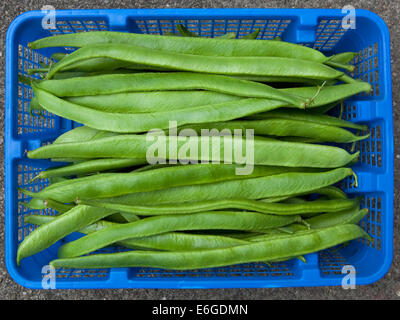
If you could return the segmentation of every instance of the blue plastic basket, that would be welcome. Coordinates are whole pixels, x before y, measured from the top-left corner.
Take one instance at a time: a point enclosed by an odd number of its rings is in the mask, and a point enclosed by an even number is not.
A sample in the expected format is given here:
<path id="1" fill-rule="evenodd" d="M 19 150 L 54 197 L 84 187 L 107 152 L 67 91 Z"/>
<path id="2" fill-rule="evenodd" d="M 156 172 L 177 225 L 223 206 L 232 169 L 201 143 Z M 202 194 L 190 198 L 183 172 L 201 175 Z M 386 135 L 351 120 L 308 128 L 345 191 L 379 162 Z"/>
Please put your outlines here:
<path id="1" fill-rule="evenodd" d="M 28 108 L 32 94 L 31 89 L 18 81 L 18 74 L 25 74 L 28 68 L 39 67 L 39 62 L 47 63 L 51 54 L 61 48 L 32 51 L 27 46 L 28 42 L 53 34 L 107 30 L 141 33 L 162 34 L 168 31 L 176 31 L 176 25 L 183 22 L 189 30 L 204 36 L 211 37 L 233 31 L 240 37 L 260 27 L 259 39 L 271 39 L 279 35 L 284 40 L 309 46 L 330 54 L 348 51 L 360 52 L 360 56 L 353 61 L 356 67 L 353 75 L 371 83 L 373 87 L 373 95 L 358 95 L 346 101 L 344 114 L 347 119 L 368 124 L 371 134 L 369 139 L 357 143 L 357 147 L 361 152 L 361 162 L 354 167 L 360 184 L 357 188 L 351 187 L 351 180 L 344 181 L 340 186 L 346 191 L 363 197 L 363 205 L 371 211 L 360 224 L 372 237 L 374 241 L 354 240 L 346 247 L 338 247 L 307 256 L 307 263 L 296 260 L 268 265 L 261 263 L 255 263 L 191 271 L 177 271 L 143 268 L 80 270 L 75 269 L 56 271 L 56 288 L 208 288 L 309 286 L 340 285 L 344 276 L 341 269 L 345 265 L 353 265 L 356 271 L 356 284 L 369 284 L 383 277 L 391 265 L 393 252 L 393 143 L 390 47 L 388 28 L 379 16 L 364 10 L 356 10 L 356 29 L 342 29 L 342 20 L 345 15 L 340 10 L 280 9 L 148 9 L 142 10 L 69 10 L 56 12 L 56 30 L 44 30 L 41 23 L 45 13 L 38 11 L 27 12 L 16 18 L 9 27 L 6 40 L 6 97 L 5 120 L 5 188 L 6 266 L 13 279 L 21 285 L 32 288 L 42 288 L 42 267 L 56 257 L 57 250 L 63 241 L 69 241 L 73 235 L 44 251 L 23 260 L 19 268 L 16 264 L 16 254 L 18 245 L 35 227 L 24 222 L 24 217 L 39 211 L 25 209 L 18 203 L 29 199 L 16 189 L 22 187 L 36 192 L 47 185 L 47 181 L 28 182 L 41 170 L 49 166 L 50 162 L 27 159 L 26 152 L 47 143 L 77 124 L 47 113 L 44 119 L 29 115 Z M 50 209 L 40 214 L 54 214 Z"/>

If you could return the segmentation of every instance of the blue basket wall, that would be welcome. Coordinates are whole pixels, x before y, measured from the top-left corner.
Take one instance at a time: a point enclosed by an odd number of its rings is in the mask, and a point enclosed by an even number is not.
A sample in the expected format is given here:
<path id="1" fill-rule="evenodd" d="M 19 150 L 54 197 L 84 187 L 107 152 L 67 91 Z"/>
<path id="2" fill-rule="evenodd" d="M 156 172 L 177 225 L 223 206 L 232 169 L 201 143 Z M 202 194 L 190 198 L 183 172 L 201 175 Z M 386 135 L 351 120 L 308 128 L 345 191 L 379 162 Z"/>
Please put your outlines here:
<path id="1" fill-rule="evenodd" d="M 35 11 L 25 13 L 16 18 L 9 27 L 6 40 L 6 114 L 5 118 L 6 266 L 13 279 L 21 285 L 32 288 L 41 288 L 42 267 L 56 257 L 58 246 L 76 236 L 70 236 L 44 251 L 23 260 L 20 267 L 16 266 L 16 254 L 18 245 L 35 227 L 23 221 L 28 214 L 54 214 L 53 210 L 39 211 L 26 209 L 18 203 L 29 199 L 16 189 L 20 187 L 33 191 L 38 191 L 48 185 L 47 181 L 28 182 L 39 172 L 50 165 L 49 161 L 29 160 L 25 152 L 50 142 L 63 132 L 79 124 L 48 114 L 42 118 L 30 115 L 28 109 L 32 94 L 31 89 L 18 81 L 18 74 L 25 74 L 28 68 L 39 67 L 39 62 L 49 63 L 49 57 L 54 52 L 60 52 L 60 48 L 43 49 L 35 51 L 28 49 L 27 43 L 42 37 L 66 33 L 108 30 L 140 33 L 163 34 L 168 31 L 176 32 L 176 25 L 182 23 L 191 31 L 207 37 L 212 37 L 233 31 L 240 37 L 260 28 L 258 39 L 272 39 L 278 35 L 284 40 L 309 46 L 322 51 L 328 55 L 346 51 L 355 51 L 361 54 L 353 62 L 356 67 L 352 75 L 372 83 L 373 93 L 369 95 L 361 94 L 346 101 L 344 115 L 349 120 L 368 124 L 371 135 L 369 139 L 357 143 L 357 149 L 361 151 L 361 161 L 354 168 L 359 180 L 358 188 L 352 187 L 350 178 L 340 184 L 344 191 L 363 196 L 363 206 L 369 208 L 370 212 L 360 224 L 372 237 L 373 241 L 356 240 L 347 245 L 308 255 L 306 264 L 297 260 L 271 264 L 255 263 L 191 271 L 177 271 L 143 268 L 100 269 L 92 270 L 57 270 L 56 288 L 198 288 L 307 286 L 340 285 L 344 275 L 340 272 L 345 264 L 356 267 L 356 284 L 367 284 L 378 280 L 388 271 L 392 260 L 393 230 L 393 135 L 389 33 L 386 25 L 377 15 L 365 10 L 356 10 L 356 29 L 343 30 L 341 22 L 343 17 L 342 10 L 270 9 L 158 9 L 154 10 L 72 10 L 56 12 L 56 30 L 44 30 L 41 25 L 43 13 Z M 64 51 L 73 50 L 65 47 Z"/>

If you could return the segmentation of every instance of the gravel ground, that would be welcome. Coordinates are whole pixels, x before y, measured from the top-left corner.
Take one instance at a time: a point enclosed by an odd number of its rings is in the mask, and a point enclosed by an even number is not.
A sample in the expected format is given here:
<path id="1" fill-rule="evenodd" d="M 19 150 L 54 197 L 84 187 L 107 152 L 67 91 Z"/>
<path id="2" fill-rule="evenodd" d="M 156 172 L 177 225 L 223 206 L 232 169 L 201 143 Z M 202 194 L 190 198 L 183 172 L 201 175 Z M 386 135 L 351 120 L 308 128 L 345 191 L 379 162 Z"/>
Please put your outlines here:
<path id="1" fill-rule="evenodd" d="M 395 253 L 392 267 L 383 279 L 371 285 L 365 286 L 359 286 L 354 290 L 346 290 L 336 287 L 254 289 L 176 290 L 151 290 L 147 289 L 129 290 L 32 290 L 24 288 L 15 283 L 8 274 L 4 264 L 4 186 L 2 182 L 0 197 L 2 208 L 0 216 L 0 241 L 3 245 L 0 248 L 0 299 L 137 299 L 272 299 L 400 299 L 400 264 L 398 251 L 399 247 L 399 218 L 397 210 L 399 203 L 399 189 L 395 189 L 395 230 L 394 247 Z M 346 5 L 350 4 L 357 8 L 367 9 L 373 11 L 381 16 L 389 26 L 391 34 L 394 115 L 394 124 L 398 123 L 400 116 L 400 110 L 396 108 L 400 90 L 399 83 L 399 43 L 394 40 L 400 38 L 400 27 L 398 20 L 400 9 L 400 2 L 387 0 L 377 1 L 367 0 L 363 1 L 333 0 L 318 1 L 314 0 L 298 0 L 240 1 L 236 0 L 200 1 L 185 0 L 181 1 L 131 1 L 105 0 L 101 1 L 89 0 L 48 1 L 10 0 L 3 1 L 0 6 L 2 14 L 0 56 L 4 57 L 4 43 L 7 27 L 16 16 L 26 11 L 33 10 L 39 10 L 45 5 L 52 5 L 57 9 L 119 8 L 265 8 L 319 8 L 323 2 L 325 8 L 341 8 Z M 395 181 L 399 181 L 399 162 L 400 158 L 398 141 L 400 132 L 399 126 L 395 126 L 394 130 L 395 146 Z M 4 135 L 4 108 L 0 109 L 0 134 Z M 0 62 L 0 71 L 1 80 L 4 84 L 4 58 Z M 4 87 L 0 86 L 0 103 L 4 106 Z M 3 136 L 0 145 L 2 158 L 4 153 Z M 2 168 L 0 181 L 4 181 L 4 173 Z"/>

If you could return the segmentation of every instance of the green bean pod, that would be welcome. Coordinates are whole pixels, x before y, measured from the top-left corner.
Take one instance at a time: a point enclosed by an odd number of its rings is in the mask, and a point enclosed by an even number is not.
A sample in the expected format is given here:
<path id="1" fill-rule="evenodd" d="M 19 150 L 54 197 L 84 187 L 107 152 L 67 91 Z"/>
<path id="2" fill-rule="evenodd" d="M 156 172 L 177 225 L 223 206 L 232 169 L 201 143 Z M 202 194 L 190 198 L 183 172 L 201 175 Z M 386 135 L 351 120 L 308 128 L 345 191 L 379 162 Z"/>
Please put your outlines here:
<path id="1" fill-rule="evenodd" d="M 222 75 L 204 74 L 186 72 L 178 72 L 156 73 L 149 72 L 150 73 L 117 74 L 109 74 L 60 80 L 48 80 L 32 83 L 37 87 L 60 97 L 84 96 L 89 95 L 121 93 L 122 92 L 142 92 L 172 90 L 172 91 L 193 90 L 199 89 L 245 97 L 262 98 L 275 99 L 273 100 L 284 101 L 291 105 L 301 108 L 305 106 L 303 99 L 298 98 L 288 92 L 276 89 L 268 85 L 250 81 L 238 79 Z"/>
<path id="2" fill-rule="evenodd" d="M 22 242 L 18 247 L 17 256 L 17 263 L 19 266 L 22 259 L 35 254 L 47 248 L 56 242 L 69 234 L 95 222 L 115 212 L 111 210 L 79 205 L 74 207 L 70 210 L 56 217 L 55 219 L 30 233 Z"/>
<path id="3" fill-rule="evenodd" d="M 69 97 L 64 98 L 70 102 L 102 111 L 120 113 L 132 113 L 155 112 L 183 109 L 204 105 L 220 103 L 240 99 L 240 97 L 232 94 L 227 94 L 211 91 L 156 91 L 152 92 L 127 92 Z M 313 111 L 318 109 L 320 105 L 329 104 L 336 106 L 338 99 L 364 91 L 368 86 L 358 83 L 350 85 L 339 85 L 331 87 L 324 87 L 309 107 L 313 107 Z M 311 99 L 319 89 L 314 87 L 308 88 L 306 93 L 302 88 L 278 89 L 281 91 L 294 95 L 302 94 L 304 100 Z M 290 107 L 287 103 L 269 100 L 265 100 L 265 104 L 280 107 Z M 51 88 L 55 92 L 61 93 L 61 91 Z M 274 82 L 277 79 L 269 79 Z M 104 89 L 104 85 L 100 86 Z"/>
<path id="4" fill-rule="evenodd" d="M 156 91 L 154 92 L 130 92 L 90 96 L 68 97 L 64 98 L 69 102 L 105 112 L 118 113 L 137 113 L 158 112 L 172 110 L 186 109 L 201 106 L 226 102 L 242 98 L 238 96 L 209 91 Z"/>
<path id="5" fill-rule="evenodd" d="M 198 185 L 185 186 L 150 192 L 141 192 L 118 197 L 108 198 L 104 201 L 115 203 L 130 205 L 143 205 L 147 206 L 156 203 L 159 205 L 169 203 L 173 203 L 197 201 L 207 201 L 225 199 L 236 199 L 240 198 L 253 199 L 261 199 L 279 197 L 280 201 L 283 197 L 287 197 L 316 192 L 320 192 L 321 188 L 327 187 L 340 181 L 346 177 L 353 175 L 353 171 L 349 168 L 339 168 L 327 172 L 313 173 L 297 172 L 293 172 L 277 174 L 265 177 L 228 181 Z"/>
<path id="6" fill-rule="evenodd" d="M 55 177 L 66 177 L 74 175 L 82 175 L 96 173 L 103 171 L 130 167 L 148 163 L 145 159 L 95 159 L 60 167 L 50 168 L 44 171 L 42 171 L 34 178 L 45 179 Z"/>
<path id="7" fill-rule="evenodd" d="M 246 57 L 250 56 L 261 57 L 266 56 L 285 57 L 323 62 L 328 59 L 320 51 L 303 46 L 281 41 L 268 40 L 258 41 L 250 41 L 247 39 L 224 39 L 222 43 L 221 38 L 185 37 L 165 36 L 117 32 L 108 32 L 102 31 L 100 32 L 81 33 L 61 35 L 39 39 L 27 45 L 32 49 L 38 49 L 48 47 L 80 47 L 89 46 L 100 43 L 109 44 L 126 44 L 140 46 L 152 49 L 165 51 L 175 53 L 183 53 L 197 55 L 224 56 L 241 56 Z"/>
<path id="8" fill-rule="evenodd" d="M 274 118 L 268 118 L 261 120 L 237 120 L 226 122 L 207 123 L 186 125 L 179 128 L 179 134 L 184 135 L 185 129 L 191 129 L 200 134 L 202 130 L 207 129 L 212 133 L 214 129 L 218 130 L 218 135 L 224 135 L 227 128 L 231 133 L 235 130 L 241 130 L 244 134 L 247 129 L 253 129 L 255 135 L 274 136 L 290 136 L 310 138 L 318 141 L 344 143 L 348 143 L 365 139 L 369 137 L 369 134 L 362 136 L 358 136 L 349 131 L 336 126 L 332 126 L 318 123 L 290 119 Z"/>
<path id="9" fill-rule="evenodd" d="M 341 167 L 358 158 L 359 153 L 350 154 L 345 150 L 339 147 L 301 143 L 288 142 L 264 138 L 256 138 L 251 142 L 254 147 L 246 151 L 248 140 L 242 137 L 234 136 L 226 136 L 222 137 L 214 136 L 199 136 L 180 137 L 156 135 L 153 141 L 146 135 L 119 135 L 117 136 L 91 141 L 65 144 L 46 145 L 27 153 L 28 157 L 33 159 L 54 158 L 67 154 L 71 157 L 82 158 L 105 158 L 112 157 L 141 159 L 145 158 L 149 161 L 160 159 L 178 160 L 182 163 L 191 161 L 195 162 L 224 161 L 229 161 L 240 164 L 246 161 L 237 157 L 237 152 L 241 151 L 243 155 L 254 151 L 248 163 L 250 165 L 265 165 L 274 166 L 328 168 Z M 166 152 L 152 155 L 151 150 L 157 150 L 160 143 Z M 225 159 L 225 152 L 233 151 L 230 159 Z M 192 148 L 190 154 L 186 154 L 188 147 Z M 294 157 L 293 154 L 302 155 L 301 157 Z"/>
<path id="10" fill-rule="evenodd" d="M 335 62 L 345 64 L 349 63 L 352 60 L 357 56 L 360 54 L 356 52 L 345 52 L 343 53 L 339 53 L 332 56 L 328 57 L 328 61 L 331 62 Z"/>
<path id="11" fill-rule="evenodd" d="M 249 243 L 248 241 L 239 239 L 232 238 L 225 236 L 208 235 L 192 234 L 180 232 L 169 232 L 167 233 L 150 236 L 137 238 L 131 238 L 117 242 L 116 245 L 132 249 L 144 248 L 160 250 L 173 251 L 196 250 L 202 249 L 225 248 Z M 101 220 L 80 230 L 77 232 L 88 234 L 110 227 L 117 225 L 116 223 L 103 220 Z M 55 219 L 51 216 L 35 215 L 31 215 L 25 218 L 25 222 L 37 225 L 41 225 Z"/>
<path id="12" fill-rule="evenodd" d="M 51 199 L 65 203 L 69 203 L 80 200 L 118 196 L 138 192 L 151 191 L 186 185 L 191 185 L 246 178 L 272 175 L 288 171 L 287 169 L 278 167 L 269 167 L 259 166 L 255 167 L 251 175 L 237 175 L 236 170 L 239 166 L 224 164 L 199 164 L 195 165 L 168 167 L 140 172 L 124 173 L 105 173 L 73 179 L 53 184 L 34 194 L 35 197 L 43 199 Z"/>
<path id="13" fill-rule="evenodd" d="M 324 114 L 314 113 L 311 111 L 307 111 L 288 109 L 282 109 L 278 110 L 272 110 L 264 113 L 256 114 L 249 117 L 254 120 L 278 119 L 295 120 L 304 122 L 317 124 L 337 127 L 357 129 L 358 130 L 367 130 L 368 126 L 355 123 Z"/>
<path id="14" fill-rule="evenodd" d="M 58 252 L 59 258 L 67 258 L 79 256 L 97 250 L 113 243 L 135 237 L 149 236 L 172 231 L 221 229 L 224 230 L 252 230 L 262 228 L 266 229 L 278 227 L 301 221 L 299 216 L 283 216 L 269 215 L 253 212 L 249 212 L 225 211 L 216 213 L 211 211 L 184 215 L 170 215 L 150 217 L 131 223 L 118 225 L 97 231 L 84 237 L 61 246 Z"/>
<path id="15" fill-rule="evenodd" d="M 105 200 L 88 200 L 79 202 L 82 204 L 104 208 L 112 209 L 117 211 L 128 212 L 143 216 L 145 215 L 187 214 L 213 210 L 232 209 L 238 209 L 263 213 L 281 215 L 294 215 L 312 212 L 335 212 L 351 208 L 358 204 L 358 200 L 356 199 L 304 201 L 300 203 L 269 203 L 261 201 L 242 199 L 225 199 L 221 200 L 216 200 L 192 202 L 149 206 L 131 205 L 127 205 L 115 203 L 110 203 Z"/>
<path id="16" fill-rule="evenodd" d="M 218 121 L 225 121 L 250 115 L 255 113 L 268 111 L 274 108 L 269 105 L 264 103 L 263 99 L 252 98 L 236 100 L 209 105 L 200 106 L 188 109 L 183 112 L 180 110 L 175 110 L 153 113 L 140 113 L 136 114 L 114 113 L 108 113 L 81 106 L 61 99 L 52 94 L 38 88 L 34 88 L 34 93 L 37 98 L 40 105 L 46 110 L 62 117 L 82 123 L 87 126 L 100 130 L 104 130 L 122 133 L 136 133 L 145 132 L 157 128 L 165 129 L 169 127 L 169 124 L 172 118 L 180 124 L 209 122 Z"/>
<path id="17" fill-rule="evenodd" d="M 368 214 L 368 208 L 360 209 L 356 207 L 354 208 L 347 209 L 340 212 L 330 213 L 326 213 L 322 214 L 306 219 L 306 221 L 310 226 L 311 228 L 315 229 L 320 228 L 324 228 L 336 225 L 349 223 L 356 224 L 360 222 L 360 220 Z"/>
<path id="18" fill-rule="evenodd" d="M 321 63 L 302 59 L 300 64 L 299 59 L 276 57 L 235 57 L 213 56 L 195 55 L 162 51 L 147 48 L 133 45 L 121 44 L 94 44 L 94 45 L 83 47 L 70 54 L 60 61 L 52 66 L 47 74 L 47 78 L 50 79 L 58 72 L 75 63 L 89 59 L 96 58 L 110 58 L 127 62 L 155 67 L 161 67 L 173 70 L 230 75 L 250 75 L 299 77 L 326 80 L 336 79 L 343 75 L 343 73 Z"/>
<path id="19" fill-rule="evenodd" d="M 337 212 L 331 213 L 323 213 L 303 220 L 303 224 L 296 223 L 283 227 L 292 233 L 301 232 L 310 229 L 320 229 L 343 225 L 348 224 L 358 224 L 368 213 L 368 209 L 359 209 L 359 207 L 354 207 L 352 208 Z M 267 229 L 263 230 L 264 234 L 257 235 L 246 238 L 244 238 L 248 241 L 265 241 L 273 236 L 282 234 L 279 228 L 275 230 Z M 368 234 L 366 237 L 370 238 Z"/>
<path id="20" fill-rule="evenodd" d="M 289 256 L 299 256 L 326 249 L 351 240 L 365 236 L 365 232 L 356 225 L 348 224 L 349 225 L 338 226 L 322 229 L 305 231 L 294 235 L 289 235 L 261 242 L 257 242 L 225 249 L 202 250 L 196 251 L 174 252 L 151 252 L 135 251 L 111 254 L 98 254 L 82 257 L 70 259 L 59 259 L 49 262 L 53 267 L 84 268 L 130 267 L 153 267 L 182 270 L 224 266 L 234 264 L 276 260 Z"/>

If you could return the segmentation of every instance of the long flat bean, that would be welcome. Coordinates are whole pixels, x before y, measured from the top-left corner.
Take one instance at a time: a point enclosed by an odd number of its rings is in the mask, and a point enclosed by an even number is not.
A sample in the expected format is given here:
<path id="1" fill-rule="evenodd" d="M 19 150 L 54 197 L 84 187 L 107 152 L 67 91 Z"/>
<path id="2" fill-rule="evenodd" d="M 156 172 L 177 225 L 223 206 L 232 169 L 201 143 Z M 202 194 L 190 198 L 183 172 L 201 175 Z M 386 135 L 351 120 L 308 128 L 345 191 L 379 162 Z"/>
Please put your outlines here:
<path id="1" fill-rule="evenodd" d="M 159 190 L 176 186 L 191 185 L 238 179 L 271 175 L 289 171 L 286 168 L 274 167 L 257 166 L 250 175 L 237 175 L 236 170 L 239 166 L 224 164 L 196 164 L 198 165 L 175 166 L 139 172 L 125 173 L 105 173 L 74 179 L 53 184 L 34 194 L 36 198 L 46 199 L 50 199 L 66 203 L 74 202 L 78 199 L 84 200 L 98 198 L 111 197 L 138 192 Z"/>
<path id="2" fill-rule="evenodd" d="M 184 109 L 201 106 L 226 102 L 241 99 L 239 96 L 231 95 L 209 91 L 156 91 L 154 92 L 131 92 L 99 95 L 72 97 L 66 97 L 65 99 L 70 102 L 105 112 L 124 113 L 142 113 Z"/>
<path id="3" fill-rule="evenodd" d="M 265 139 L 254 139 L 254 157 L 251 164 L 276 166 L 299 167 L 331 168 L 344 166 L 353 160 L 358 158 L 358 153 L 350 154 L 342 148 L 331 146 L 289 142 L 263 138 Z M 112 137 L 86 142 L 64 144 L 47 145 L 28 152 L 28 158 L 56 158 L 67 154 L 71 157 L 84 158 L 103 158 L 114 157 L 123 158 L 148 159 L 154 157 L 149 152 L 156 142 L 147 140 L 146 135 L 119 135 Z M 244 163 L 239 159 L 224 159 L 225 150 L 232 150 L 232 145 L 240 146 L 242 154 L 246 154 L 245 146 L 246 138 L 228 136 L 222 137 L 203 136 L 199 137 L 181 137 L 163 136 L 161 142 L 165 145 L 166 155 L 160 154 L 156 158 L 178 159 L 184 161 L 194 160 L 209 161 L 219 159 L 236 163 Z M 178 150 L 188 144 L 197 150 L 196 154 L 186 154 L 180 153 L 178 158 Z M 293 156 L 294 155 L 301 155 L 301 157 Z M 177 147 L 173 146 L 175 142 Z"/>
<path id="4" fill-rule="evenodd" d="M 278 136 L 290 136 L 311 138 L 326 142 L 330 142 L 347 143 L 362 140 L 368 138 L 369 134 L 362 136 L 355 135 L 350 131 L 343 129 L 339 127 L 306 121 L 290 119 L 275 118 L 271 117 L 263 120 L 237 120 L 226 122 L 222 122 L 195 124 L 191 124 L 180 127 L 179 131 L 181 135 L 185 135 L 183 130 L 189 128 L 200 134 L 201 130 L 208 129 L 208 130 L 217 129 L 219 134 L 223 134 L 227 128 L 231 133 L 235 130 L 242 130 L 243 134 L 248 129 L 253 129 L 255 135 Z"/>
<path id="5" fill-rule="evenodd" d="M 225 121 L 250 115 L 255 113 L 268 111 L 275 108 L 270 105 L 264 103 L 263 99 L 252 98 L 236 100 L 214 104 L 195 107 L 187 109 L 183 112 L 180 110 L 175 110 L 153 113 L 134 113 L 130 114 L 120 113 L 110 113 L 97 110 L 78 105 L 59 98 L 52 94 L 38 88 L 34 88 L 34 93 L 37 98 L 40 105 L 45 109 L 50 112 L 68 119 L 79 122 L 96 129 L 124 133 L 136 133 L 145 132 L 156 128 L 167 129 L 172 118 L 180 124 L 195 123 L 200 123 L 216 121 Z"/>
<path id="6" fill-rule="evenodd" d="M 131 205 L 150 205 L 155 203 L 160 204 L 210 200 L 247 198 L 248 199 L 259 199 L 292 196 L 305 193 L 320 192 L 320 189 L 332 185 L 353 174 L 353 171 L 349 168 L 339 168 L 327 172 L 315 173 L 294 172 L 278 174 L 266 177 L 255 178 L 220 182 L 200 185 L 195 185 L 171 188 L 152 192 L 143 192 L 117 197 L 104 199 L 109 202 Z"/>
<path id="7" fill-rule="evenodd" d="M 95 159 L 60 167 L 50 168 L 44 171 L 41 171 L 35 178 L 45 179 L 52 177 L 66 177 L 74 175 L 80 175 L 100 172 L 115 169 L 125 168 L 139 165 L 148 163 L 145 159 Z"/>
<path id="8" fill-rule="evenodd" d="M 299 216 L 283 216 L 269 215 L 253 212 L 248 212 L 244 213 L 235 211 L 226 211 L 216 213 L 212 212 L 205 212 L 189 214 L 184 216 L 180 215 L 171 215 L 151 217 L 127 224 L 122 224 L 97 231 L 77 240 L 63 245 L 59 250 L 58 254 L 59 258 L 76 257 L 97 250 L 113 243 L 134 237 L 140 237 L 154 235 L 172 231 L 193 230 L 208 230 L 212 229 L 233 230 L 248 230 L 274 228 L 301 221 Z"/>
<path id="9" fill-rule="evenodd" d="M 79 205 L 74 207 L 70 210 L 57 217 L 50 222 L 35 230 L 26 237 L 18 247 L 17 256 L 17 264 L 19 265 L 22 259 L 35 254 L 47 248 L 59 240 L 71 233 L 79 230 L 115 212 L 111 210 Z"/>
<path id="10" fill-rule="evenodd" d="M 300 99 L 286 91 L 276 89 L 268 85 L 250 81 L 238 79 L 221 75 L 191 73 L 189 72 L 179 72 L 157 73 L 150 72 L 148 73 L 120 74 L 108 74 L 95 76 L 75 78 L 59 80 L 48 80 L 32 83 L 37 87 L 54 94 L 59 97 L 66 97 L 116 93 L 127 92 L 143 92 L 168 90 L 172 91 L 193 90 L 205 90 L 245 97 L 274 99 L 280 101 L 284 101 L 297 107 L 304 108 L 304 99 Z"/>
<path id="11" fill-rule="evenodd" d="M 356 225 L 348 224 L 349 225 L 338 226 L 322 229 L 305 231 L 294 235 L 289 235 L 262 242 L 257 242 L 246 245 L 238 246 L 226 249 L 203 250 L 197 251 L 175 252 L 148 252 L 138 251 L 110 254 L 99 254 L 71 259 L 61 259 L 53 260 L 50 264 L 55 267 L 92 268 L 115 267 L 154 267 L 183 270 L 222 266 L 234 264 L 263 261 L 269 261 L 291 256 L 299 256 L 329 248 L 344 242 L 365 236 L 365 232 Z"/>
<path id="12" fill-rule="evenodd" d="M 285 110 L 281 109 L 279 110 L 272 110 L 264 113 L 256 114 L 249 117 L 255 120 L 258 119 L 284 119 L 301 121 L 324 125 L 340 127 L 347 128 L 351 128 L 359 130 L 366 130 L 368 126 L 355 123 L 324 114 L 314 113 L 311 111 L 306 111 L 289 109 Z"/>
<path id="13" fill-rule="evenodd" d="M 51 79 L 53 75 L 74 63 L 94 58 L 111 58 L 131 63 L 147 65 L 153 67 L 164 67 L 176 70 L 205 73 L 209 73 L 229 75 L 250 75 L 299 77 L 326 80 L 336 79 L 343 75 L 343 73 L 321 63 L 302 59 L 300 64 L 299 59 L 276 57 L 237 57 L 209 56 L 178 53 L 174 53 L 146 48 L 133 45 L 121 44 L 96 44 L 89 46 L 83 47 L 73 52 L 57 63 L 52 65 L 47 75 L 47 79 Z"/>
<path id="14" fill-rule="evenodd" d="M 116 245 L 132 249 L 145 248 L 170 251 L 178 251 L 219 248 L 223 248 L 246 244 L 248 243 L 248 241 L 225 236 L 213 235 L 192 234 L 180 232 L 169 232 L 167 233 L 150 236 L 137 238 L 131 238 L 117 242 Z M 117 225 L 116 223 L 103 220 L 101 220 L 80 230 L 77 232 L 88 234 L 110 227 Z M 38 225 L 42 225 L 55 219 L 51 216 L 36 215 L 31 215 L 25 218 L 24 222 Z"/>
<path id="15" fill-rule="evenodd" d="M 281 215 L 294 215 L 312 212 L 336 212 L 354 207 L 359 201 L 355 199 L 305 201 L 301 203 L 269 203 L 261 201 L 242 199 L 230 199 L 190 202 L 171 204 L 149 206 L 131 205 L 127 205 L 109 202 L 105 200 L 89 200 L 79 202 L 87 205 L 116 210 L 116 211 L 129 212 L 139 215 L 154 215 L 177 214 L 186 214 L 212 210 L 231 209 L 238 209 L 263 213 Z"/>
<path id="16" fill-rule="evenodd" d="M 184 53 L 196 55 L 225 56 L 269 56 L 286 57 L 323 62 L 328 59 L 321 52 L 307 47 L 280 41 L 269 40 L 257 41 L 251 41 L 247 39 L 229 39 L 205 38 L 178 37 L 116 32 L 103 32 L 79 33 L 43 38 L 27 44 L 31 49 L 36 49 L 48 47 L 82 47 L 100 43 L 109 44 L 127 44 L 140 46 L 153 49 L 176 53 Z"/>

